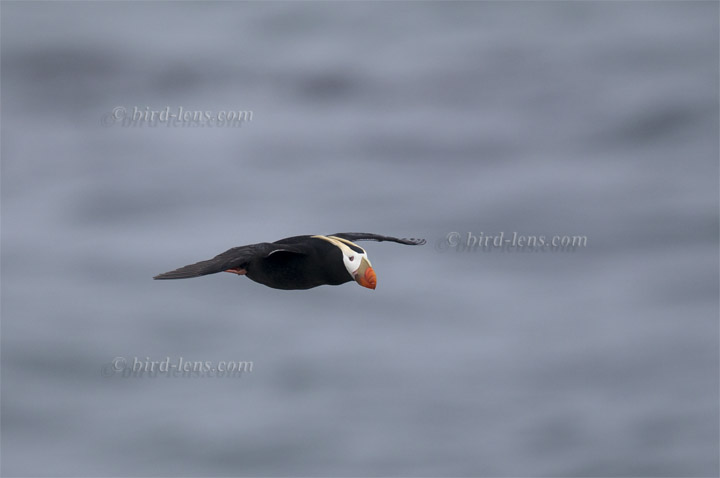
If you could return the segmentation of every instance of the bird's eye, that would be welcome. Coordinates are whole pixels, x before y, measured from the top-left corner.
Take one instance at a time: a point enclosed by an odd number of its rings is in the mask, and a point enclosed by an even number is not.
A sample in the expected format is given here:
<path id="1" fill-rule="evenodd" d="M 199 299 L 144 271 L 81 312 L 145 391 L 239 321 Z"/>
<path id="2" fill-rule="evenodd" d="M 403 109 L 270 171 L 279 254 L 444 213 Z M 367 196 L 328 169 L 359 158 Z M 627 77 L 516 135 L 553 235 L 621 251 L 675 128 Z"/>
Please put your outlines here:
<path id="1" fill-rule="evenodd" d="M 348 261 L 353 261 L 354 260 L 354 256 L 350 256 L 348 259 L 350 260 Z"/>

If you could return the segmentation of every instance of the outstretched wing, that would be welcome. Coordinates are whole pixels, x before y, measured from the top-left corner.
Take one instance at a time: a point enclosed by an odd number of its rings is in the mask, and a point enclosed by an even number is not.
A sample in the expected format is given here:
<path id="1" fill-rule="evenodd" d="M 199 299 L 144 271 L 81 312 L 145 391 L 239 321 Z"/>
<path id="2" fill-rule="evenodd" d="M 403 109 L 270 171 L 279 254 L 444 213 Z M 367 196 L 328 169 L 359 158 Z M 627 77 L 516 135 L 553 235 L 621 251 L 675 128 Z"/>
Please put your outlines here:
<path id="1" fill-rule="evenodd" d="M 389 241 L 407 245 L 422 245 L 426 243 L 426 239 L 406 238 L 398 238 L 390 236 L 385 236 L 369 233 L 338 233 L 333 235 L 351 241 L 365 240 L 382 241 Z"/>
<path id="2" fill-rule="evenodd" d="M 289 245 L 282 245 L 266 243 L 248 245 L 232 248 L 227 251 L 220 254 L 211 259 L 185 266 L 175 270 L 157 275 L 153 279 L 179 279 L 197 277 L 220 272 L 232 269 L 243 269 L 252 259 L 266 257 L 276 252 L 282 251 L 299 254 L 305 254 L 304 250 L 295 246 Z"/>

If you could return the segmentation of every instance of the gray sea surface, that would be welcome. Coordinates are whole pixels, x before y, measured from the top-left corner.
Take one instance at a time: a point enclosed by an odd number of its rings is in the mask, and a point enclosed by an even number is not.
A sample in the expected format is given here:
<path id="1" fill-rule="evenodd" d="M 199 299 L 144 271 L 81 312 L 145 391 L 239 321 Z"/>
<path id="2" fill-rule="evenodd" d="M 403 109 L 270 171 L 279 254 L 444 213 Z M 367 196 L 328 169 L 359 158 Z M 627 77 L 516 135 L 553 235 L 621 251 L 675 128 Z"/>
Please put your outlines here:
<path id="1" fill-rule="evenodd" d="M 0 4 L 2 159 L 1 445 L 2 476 L 351 476 L 604 477 L 719 476 L 719 419 L 718 2 L 17 2 Z M 283 292 L 226 273 L 184 281 L 152 281 L 153 275 L 213 256 L 231 247 L 302 234 L 326 234 L 356 230 L 429 240 L 425 247 L 363 242 L 379 278 L 375 292 L 353 284 Z M 138 361 L 252 361 L 252 371 L 236 374 L 126 374 L 116 356 L 129 366 Z M 586 236 L 586 246 L 560 249 L 465 249 L 463 242 L 499 235 Z M 253 112 L 237 126 L 127 122 L 135 110 L 149 111 Z"/>

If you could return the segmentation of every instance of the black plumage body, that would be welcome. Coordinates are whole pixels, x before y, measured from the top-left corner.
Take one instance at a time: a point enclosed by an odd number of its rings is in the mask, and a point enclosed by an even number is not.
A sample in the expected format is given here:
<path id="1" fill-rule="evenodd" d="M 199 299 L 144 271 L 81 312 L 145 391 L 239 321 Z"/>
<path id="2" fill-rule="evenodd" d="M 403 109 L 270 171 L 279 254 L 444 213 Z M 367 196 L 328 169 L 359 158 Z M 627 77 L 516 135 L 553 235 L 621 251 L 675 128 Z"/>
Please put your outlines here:
<path id="1" fill-rule="evenodd" d="M 291 243 L 305 251 L 303 254 L 278 250 L 265 257 L 257 257 L 251 260 L 245 267 L 247 277 L 254 281 L 276 289 L 291 290 L 307 289 L 323 285 L 339 285 L 354 280 L 343 265 L 341 251 L 330 243 L 323 240 L 305 236 L 296 238 L 300 241 Z M 273 244 L 286 244 L 279 241 Z"/>

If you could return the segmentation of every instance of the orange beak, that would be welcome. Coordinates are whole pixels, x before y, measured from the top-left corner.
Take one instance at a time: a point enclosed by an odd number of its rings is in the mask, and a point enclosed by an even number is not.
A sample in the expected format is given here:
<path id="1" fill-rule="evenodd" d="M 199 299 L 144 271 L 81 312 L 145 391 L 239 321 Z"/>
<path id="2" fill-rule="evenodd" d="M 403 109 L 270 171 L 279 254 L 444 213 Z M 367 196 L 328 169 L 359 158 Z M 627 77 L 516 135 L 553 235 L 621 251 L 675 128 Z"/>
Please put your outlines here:
<path id="1" fill-rule="evenodd" d="M 362 286 L 374 290 L 376 287 L 377 281 L 375 273 L 372 267 L 368 266 L 363 272 L 359 270 L 355 280 Z"/>

